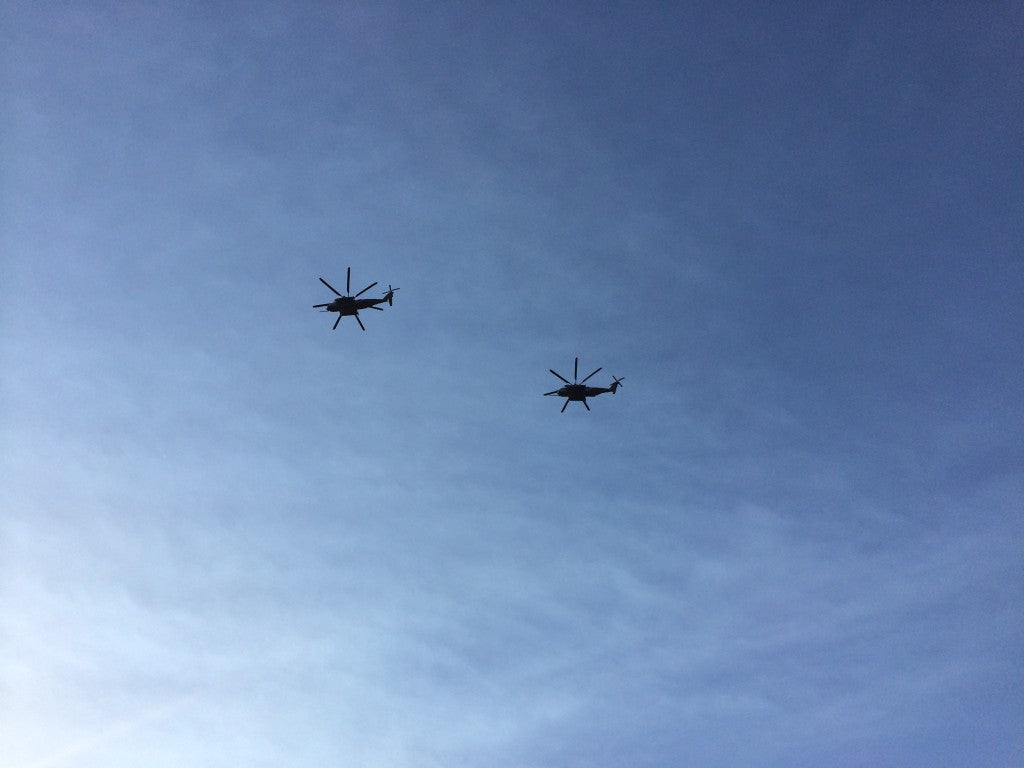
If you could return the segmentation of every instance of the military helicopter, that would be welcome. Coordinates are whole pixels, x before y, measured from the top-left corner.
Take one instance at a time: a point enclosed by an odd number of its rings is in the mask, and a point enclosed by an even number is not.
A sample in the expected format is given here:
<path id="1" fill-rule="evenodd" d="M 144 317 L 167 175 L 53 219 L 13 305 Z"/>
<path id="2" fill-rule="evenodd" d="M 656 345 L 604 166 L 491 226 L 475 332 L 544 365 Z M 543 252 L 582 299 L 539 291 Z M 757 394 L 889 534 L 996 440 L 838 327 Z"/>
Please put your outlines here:
<path id="1" fill-rule="evenodd" d="M 329 303 L 313 305 L 314 308 L 322 308 L 326 312 L 337 312 L 339 315 L 332 328 L 335 331 L 343 316 L 354 316 L 363 331 L 367 330 L 358 315 L 359 309 L 372 309 L 383 311 L 383 307 L 375 306 L 386 302 L 393 307 L 393 295 L 398 289 L 390 286 L 382 299 L 359 299 L 358 297 L 376 285 L 376 281 L 372 283 L 355 295 L 350 295 L 350 284 L 351 270 L 350 266 L 347 270 L 346 289 L 346 295 L 343 295 L 320 276 L 319 280 L 339 297 Z"/>
<path id="2" fill-rule="evenodd" d="M 576 357 L 574 367 L 574 381 L 570 381 L 552 369 L 548 370 L 567 384 L 559 389 L 544 394 L 545 396 L 556 395 L 567 398 L 560 412 L 564 411 L 570 401 L 581 401 L 589 412 L 590 408 L 586 401 L 586 397 L 592 397 L 608 392 L 615 393 L 624 377 L 620 378 L 613 377 L 613 381 L 609 388 L 585 386 L 585 381 L 603 369 L 600 367 L 589 374 L 582 380 L 577 382 L 578 372 L 578 357 Z"/>

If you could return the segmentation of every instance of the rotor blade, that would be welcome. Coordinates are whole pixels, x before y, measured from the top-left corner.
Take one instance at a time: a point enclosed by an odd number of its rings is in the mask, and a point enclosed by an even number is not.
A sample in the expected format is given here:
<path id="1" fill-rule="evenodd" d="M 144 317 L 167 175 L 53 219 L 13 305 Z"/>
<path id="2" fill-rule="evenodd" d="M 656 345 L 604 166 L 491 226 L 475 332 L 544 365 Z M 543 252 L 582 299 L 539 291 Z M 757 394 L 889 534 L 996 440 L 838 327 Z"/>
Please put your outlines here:
<path id="1" fill-rule="evenodd" d="M 313 308 L 320 308 L 329 306 L 328 302 L 324 304 L 321 304 L 313 305 Z"/>
<path id="2" fill-rule="evenodd" d="M 350 283 L 351 267 L 348 267 L 347 270 L 346 293 L 347 294 L 351 293 L 350 292 Z"/>
<path id="3" fill-rule="evenodd" d="M 564 413 L 564 411 L 569 403 L 571 401 L 567 398 L 560 412 Z"/>
<path id="4" fill-rule="evenodd" d="M 343 296 L 339 292 L 330 285 L 327 281 L 320 277 L 320 281 L 333 292 L 338 296 Z"/>
<path id="5" fill-rule="evenodd" d="M 337 327 L 340 322 L 342 315 L 339 313 L 338 317 L 335 322 L 332 328 L 332 330 L 336 330 Z"/>
<path id="6" fill-rule="evenodd" d="M 550 372 L 563 381 L 567 384 L 572 384 L 566 378 L 556 372 L 552 369 L 549 369 L 549 373 Z"/>
<path id="7" fill-rule="evenodd" d="M 376 306 L 370 306 L 369 309 L 372 309 L 380 311 L 384 311 L 382 307 Z"/>
<path id="8" fill-rule="evenodd" d="M 578 383 L 583 383 L 603 368 L 600 367 L 587 376 L 581 381 Z"/>
<path id="9" fill-rule="evenodd" d="M 367 330 L 366 329 L 358 315 L 358 313 L 355 313 L 354 317 L 356 319 L 363 331 Z"/>
<path id="10" fill-rule="evenodd" d="M 585 399 L 583 399 L 582 402 L 586 409 L 589 411 L 591 410 Z"/>
<path id="11" fill-rule="evenodd" d="M 361 291 L 359 293 L 355 294 L 355 297 L 358 297 L 377 284 L 376 280 L 374 283 L 372 283 Z"/>
<path id="12" fill-rule="evenodd" d="M 578 377 L 578 357 L 575 358 L 574 369 L 574 382 L 576 382 Z"/>

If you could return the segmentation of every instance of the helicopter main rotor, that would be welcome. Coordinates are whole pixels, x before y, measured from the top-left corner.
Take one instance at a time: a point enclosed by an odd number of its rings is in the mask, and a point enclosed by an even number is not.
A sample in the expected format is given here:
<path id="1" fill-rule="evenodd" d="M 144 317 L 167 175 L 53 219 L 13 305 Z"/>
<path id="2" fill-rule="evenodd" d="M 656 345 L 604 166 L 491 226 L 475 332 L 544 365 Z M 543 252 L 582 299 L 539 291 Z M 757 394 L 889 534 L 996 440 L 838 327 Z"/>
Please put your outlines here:
<path id="1" fill-rule="evenodd" d="M 347 267 L 346 290 L 346 294 L 344 295 L 339 292 L 329 283 L 321 277 L 319 279 L 322 283 L 340 298 L 356 298 L 364 293 L 371 288 L 378 284 L 377 281 L 372 283 L 362 290 L 353 296 L 351 293 L 350 283 L 351 275 L 351 267 Z"/>
<path id="2" fill-rule="evenodd" d="M 600 371 L 603 367 L 599 367 L 585 377 L 582 381 L 577 381 L 578 375 L 578 357 L 576 357 L 574 364 L 574 380 L 571 382 L 560 374 L 552 369 L 548 371 L 570 386 L 576 386 L 584 384 L 587 380 Z"/>

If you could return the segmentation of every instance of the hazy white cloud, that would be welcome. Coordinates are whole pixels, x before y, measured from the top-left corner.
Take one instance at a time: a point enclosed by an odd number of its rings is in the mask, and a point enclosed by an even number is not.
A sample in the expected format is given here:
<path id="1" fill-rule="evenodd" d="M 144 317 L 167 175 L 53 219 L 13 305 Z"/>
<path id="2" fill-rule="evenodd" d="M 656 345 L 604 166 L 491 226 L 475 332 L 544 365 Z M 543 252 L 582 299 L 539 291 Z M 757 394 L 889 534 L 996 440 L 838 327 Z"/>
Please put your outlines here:
<path id="1" fill-rule="evenodd" d="M 19 6 L 10 12 L 4 240 L 0 606 L 0 750 L 14 766 L 225 765 L 731 765 L 1008 765 L 1020 754 L 1020 542 L 1019 272 L 1009 255 L 1024 233 L 1012 210 L 1021 105 L 1005 82 L 1020 68 L 998 8 L 912 20 L 900 12 L 667 11 L 576 13 L 566 9 L 254 8 L 251 12 Z M 400 285 L 394 306 L 338 328 L 311 308 L 351 265 L 354 284 Z M 545 393 L 578 355 L 600 384 L 625 375 L 623 389 L 562 413 Z"/>

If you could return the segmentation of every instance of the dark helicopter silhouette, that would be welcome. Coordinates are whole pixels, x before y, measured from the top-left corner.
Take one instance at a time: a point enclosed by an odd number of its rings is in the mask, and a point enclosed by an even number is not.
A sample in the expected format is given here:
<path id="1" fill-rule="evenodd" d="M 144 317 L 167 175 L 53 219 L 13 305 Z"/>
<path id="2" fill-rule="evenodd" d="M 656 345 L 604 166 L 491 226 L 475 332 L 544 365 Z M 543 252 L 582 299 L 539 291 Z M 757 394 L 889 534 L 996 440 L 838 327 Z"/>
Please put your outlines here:
<path id="1" fill-rule="evenodd" d="M 609 388 L 601 387 L 586 386 L 584 382 L 603 369 L 600 367 L 589 374 L 581 381 L 576 381 L 578 374 L 578 357 L 576 357 L 574 367 L 574 381 L 570 382 L 564 377 L 553 370 L 549 369 L 551 373 L 566 383 L 566 385 L 556 390 L 544 394 L 545 396 L 556 395 L 567 398 L 560 412 L 564 411 L 570 401 L 581 401 L 589 412 L 590 408 L 586 401 L 586 397 L 592 397 L 608 392 L 615 393 L 624 377 L 620 378 L 613 377 L 613 381 Z"/>
<path id="2" fill-rule="evenodd" d="M 350 284 L 351 270 L 350 266 L 347 270 L 346 289 L 346 295 L 342 295 L 320 276 L 319 280 L 339 297 L 329 303 L 313 305 L 314 308 L 323 308 L 327 312 L 337 312 L 339 316 L 333 325 L 332 330 L 336 329 L 343 316 L 354 316 L 363 331 L 367 330 L 358 316 L 359 309 L 372 309 L 383 311 L 383 307 L 375 306 L 386 302 L 392 307 L 394 292 L 399 289 L 390 286 L 382 299 L 359 299 L 358 297 L 377 284 L 377 282 L 372 283 L 355 295 L 350 295 Z"/>

